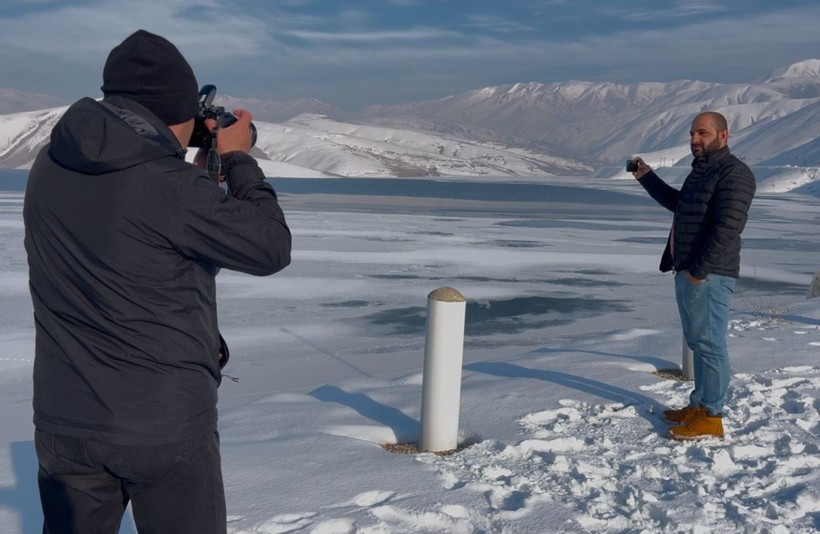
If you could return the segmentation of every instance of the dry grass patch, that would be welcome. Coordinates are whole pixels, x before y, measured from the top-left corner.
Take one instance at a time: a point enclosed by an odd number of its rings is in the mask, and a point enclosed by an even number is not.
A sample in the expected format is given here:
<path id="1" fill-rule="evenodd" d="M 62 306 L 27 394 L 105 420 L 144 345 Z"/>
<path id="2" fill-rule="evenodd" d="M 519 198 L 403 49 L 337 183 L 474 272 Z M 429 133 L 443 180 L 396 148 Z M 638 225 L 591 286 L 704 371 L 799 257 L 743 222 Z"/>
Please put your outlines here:
<path id="1" fill-rule="evenodd" d="M 667 369 L 665 370 L 658 370 L 653 372 L 652 374 L 668 380 L 685 381 L 690 381 L 689 379 L 685 378 L 683 374 L 681 369 Z"/>
<path id="2" fill-rule="evenodd" d="M 464 444 L 460 445 L 455 449 L 444 451 L 420 451 L 417 443 L 404 443 L 394 444 L 388 443 L 382 445 L 382 448 L 391 453 L 404 454 L 417 454 L 427 452 L 440 456 L 447 456 L 463 450 L 470 446 L 472 444 Z"/>

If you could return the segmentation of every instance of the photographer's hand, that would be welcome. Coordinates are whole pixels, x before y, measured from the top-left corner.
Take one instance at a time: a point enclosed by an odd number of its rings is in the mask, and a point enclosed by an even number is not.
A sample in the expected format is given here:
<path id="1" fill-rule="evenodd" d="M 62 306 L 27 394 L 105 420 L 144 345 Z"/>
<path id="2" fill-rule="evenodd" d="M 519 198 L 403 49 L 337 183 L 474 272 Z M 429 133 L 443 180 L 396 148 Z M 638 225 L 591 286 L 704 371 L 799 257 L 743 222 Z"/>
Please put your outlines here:
<path id="1" fill-rule="evenodd" d="M 643 159 L 639 157 L 635 157 L 634 160 L 637 166 L 637 171 L 632 172 L 632 175 L 637 179 L 641 178 L 648 173 L 652 171 L 652 169 Z"/>
<path id="2" fill-rule="evenodd" d="M 252 144 L 252 136 L 250 126 L 252 119 L 252 114 L 246 110 L 238 109 L 232 113 L 237 117 L 237 121 L 231 126 L 220 128 L 217 133 L 217 152 L 221 155 L 231 152 L 237 151 L 247 153 L 250 151 Z M 210 119 L 206 122 L 206 126 L 212 130 L 216 127 L 216 121 Z"/>

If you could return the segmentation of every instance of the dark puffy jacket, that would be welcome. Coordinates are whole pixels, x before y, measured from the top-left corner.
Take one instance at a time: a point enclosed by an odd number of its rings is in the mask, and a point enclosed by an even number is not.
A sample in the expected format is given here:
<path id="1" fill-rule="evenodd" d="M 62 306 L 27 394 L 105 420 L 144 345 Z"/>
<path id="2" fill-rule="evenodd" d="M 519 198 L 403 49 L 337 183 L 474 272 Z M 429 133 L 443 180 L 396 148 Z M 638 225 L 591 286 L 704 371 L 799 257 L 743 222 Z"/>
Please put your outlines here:
<path id="1" fill-rule="evenodd" d="M 217 322 L 215 276 L 221 267 L 255 275 L 271 275 L 290 263 L 291 237 L 276 195 L 252 157 L 238 152 L 223 156 L 223 169 L 230 194 L 226 194 L 204 171 L 184 161 L 184 151 L 170 130 L 152 113 L 133 101 L 116 97 L 99 102 L 86 97 L 70 107 L 52 131 L 50 145 L 41 150 L 29 174 L 24 204 L 25 239 L 36 330 L 34 374 L 34 426 L 52 433 L 124 444 L 163 444 L 204 435 L 216 431 L 220 341 Z"/>
<path id="2" fill-rule="evenodd" d="M 741 235 L 747 221 L 747 216 L 756 188 L 755 178 L 750 168 L 737 158 L 726 148 L 694 159 L 692 163 L 692 170 L 679 191 L 665 183 L 652 171 L 638 180 L 654 200 L 674 213 L 673 228 L 670 238 L 674 235 L 674 259 L 669 240 L 660 263 L 660 271 L 689 271 L 695 278 L 704 279 L 711 273 L 739 278 Z"/>

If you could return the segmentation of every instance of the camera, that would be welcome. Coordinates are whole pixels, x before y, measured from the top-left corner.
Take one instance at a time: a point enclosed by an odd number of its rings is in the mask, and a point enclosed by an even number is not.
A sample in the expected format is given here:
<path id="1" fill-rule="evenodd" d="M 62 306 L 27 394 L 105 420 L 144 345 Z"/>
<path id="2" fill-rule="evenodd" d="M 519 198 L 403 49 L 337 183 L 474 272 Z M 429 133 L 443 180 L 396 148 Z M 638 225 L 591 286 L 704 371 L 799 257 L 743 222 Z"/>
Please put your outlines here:
<path id="1" fill-rule="evenodd" d="M 636 160 L 630 158 L 626 160 L 625 168 L 626 172 L 637 172 L 638 170 L 638 165 Z"/>
<path id="2" fill-rule="evenodd" d="M 195 118 L 194 130 L 189 143 L 189 147 L 202 147 L 208 149 L 215 147 L 216 137 L 216 133 L 209 130 L 205 124 L 205 120 L 212 119 L 216 121 L 219 128 L 229 127 L 238 120 L 236 116 L 222 107 L 213 105 L 213 101 L 216 95 L 216 87 L 210 83 L 202 87 L 199 93 L 199 109 Z M 257 131 L 255 126 L 252 122 L 249 126 L 251 133 L 251 148 L 255 145 L 257 138 Z"/>

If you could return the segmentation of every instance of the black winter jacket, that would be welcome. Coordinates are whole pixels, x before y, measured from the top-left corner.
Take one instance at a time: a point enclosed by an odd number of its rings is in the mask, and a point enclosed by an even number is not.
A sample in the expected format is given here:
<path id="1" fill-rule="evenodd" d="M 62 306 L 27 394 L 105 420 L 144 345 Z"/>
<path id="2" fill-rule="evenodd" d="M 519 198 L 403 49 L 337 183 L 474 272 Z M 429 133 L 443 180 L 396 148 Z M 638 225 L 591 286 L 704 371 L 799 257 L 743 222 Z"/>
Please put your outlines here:
<path id="1" fill-rule="evenodd" d="M 100 102 L 85 97 L 70 107 L 53 129 L 50 144 L 40 151 L 29 174 L 24 203 L 25 239 L 36 330 L 34 374 L 34 424 L 38 429 L 53 433 L 120 444 L 151 445 L 175 442 L 211 433 L 217 429 L 217 390 L 220 378 L 215 276 L 221 267 L 255 275 L 273 274 L 290 263 L 291 236 L 275 193 L 253 158 L 240 152 L 223 155 L 223 169 L 230 194 L 226 194 L 205 172 L 183 160 L 185 152 L 169 129 L 147 109 L 130 100 L 116 97 Z"/>
<path id="2" fill-rule="evenodd" d="M 639 181 L 655 201 L 674 213 L 673 227 L 659 266 L 661 271 L 687 271 L 696 278 L 704 279 L 711 273 L 738 278 L 740 265 L 741 235 L 747 221 L 747 216 L 756 188 L 755 178 L 750 168 L 737 158 L 726 148 L 694 159 L 692 163 L 692 170 L 678 191 L 664 182 L 653 172 L 644 175 Z M 674 248 L 674 259 L 670 252 Z"/>

